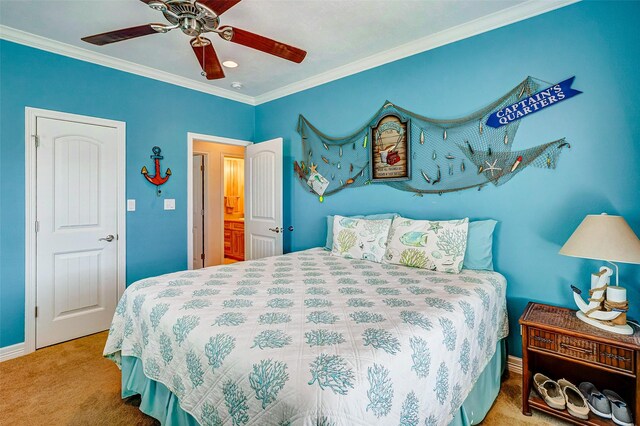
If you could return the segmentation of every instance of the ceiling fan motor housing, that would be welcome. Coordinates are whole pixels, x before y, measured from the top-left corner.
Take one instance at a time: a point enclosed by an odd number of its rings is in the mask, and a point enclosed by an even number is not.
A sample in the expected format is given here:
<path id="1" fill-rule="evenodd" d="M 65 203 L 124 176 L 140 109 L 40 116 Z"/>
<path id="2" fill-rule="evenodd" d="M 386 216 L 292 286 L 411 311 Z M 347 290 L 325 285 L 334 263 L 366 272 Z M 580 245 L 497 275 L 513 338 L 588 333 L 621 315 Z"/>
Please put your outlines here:
<path id="1" fill-rule="evenodd" d="M 198 36 L 203 28 L 200 23 L 196 18 L 186 17 L 182 19 L 180 27 L 183 33 L 192 37 Z"/>
<path id="2" fill-rule="evenodd" d="M 165 8 L 160 9 L 163 13 L 166 19 L 173 25 L 179 25 L 180 29 L 187 35 L 193 37 L 198 35 L 204 32 L 215 31 L 219 24 L 219 17 L 209 8 L 197 2 L 193 3 L 187 0 L 171 0 L 164 2 Z"/>

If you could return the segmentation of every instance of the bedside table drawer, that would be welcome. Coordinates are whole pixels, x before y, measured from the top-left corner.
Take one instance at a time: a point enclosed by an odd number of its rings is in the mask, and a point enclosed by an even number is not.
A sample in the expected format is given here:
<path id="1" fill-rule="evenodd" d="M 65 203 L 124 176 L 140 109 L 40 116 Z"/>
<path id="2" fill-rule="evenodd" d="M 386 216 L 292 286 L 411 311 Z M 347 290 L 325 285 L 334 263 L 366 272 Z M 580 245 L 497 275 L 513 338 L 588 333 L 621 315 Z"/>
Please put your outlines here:
<path id="1" fill-rule="evenodd" d="M 565 355 L 584 360 L 593 361 L 597 361 L 597 343 L 593 341 L 578 338 L 564 335 L 558 335 L 558 352 Z"/>
<path id="2" fill-rule="evenodd" d="M 633 363 L 634 351 L 629 350 L 606 344 L 598 344 L 598 362 L 602 364 L 630 372 L 634 372 Z"/>
<path id="3" fill-rule="evenodd" d="M 557 337 L 555 333 L 550 332 L 532 328 L 529 328 L 529 339 L 530 345 L 541 349 L 545 349 L 551 351 L 557 351 Z"/>

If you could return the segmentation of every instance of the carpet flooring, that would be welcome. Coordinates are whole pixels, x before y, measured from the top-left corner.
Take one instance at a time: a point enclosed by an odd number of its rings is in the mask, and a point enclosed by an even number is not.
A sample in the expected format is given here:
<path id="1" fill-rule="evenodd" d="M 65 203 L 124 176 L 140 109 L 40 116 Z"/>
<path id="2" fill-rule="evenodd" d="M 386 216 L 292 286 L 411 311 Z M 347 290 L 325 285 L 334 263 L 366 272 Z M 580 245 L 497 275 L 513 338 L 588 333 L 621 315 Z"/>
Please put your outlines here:
<path id="1" fill-rule="evenodd" d="M 108 333 L 103 332 L 39 350 L 29 355 L 0 363 L 0 425 L 12 426 L 29 425 L 96 425 L 133 426 L 160 425 L 157 421 L 138 410 L 139 398 L 133 397 L 123 401 L 120 396 L 120 371 L 114 363 L 102 357 L 102 352 Z M 500 394 L 482 425 L 559 425 L 558 420 L 535 411 L 532 417 L 524 417 L 520 412 L 521 376 L 512 374 L 502 384 Z"/>

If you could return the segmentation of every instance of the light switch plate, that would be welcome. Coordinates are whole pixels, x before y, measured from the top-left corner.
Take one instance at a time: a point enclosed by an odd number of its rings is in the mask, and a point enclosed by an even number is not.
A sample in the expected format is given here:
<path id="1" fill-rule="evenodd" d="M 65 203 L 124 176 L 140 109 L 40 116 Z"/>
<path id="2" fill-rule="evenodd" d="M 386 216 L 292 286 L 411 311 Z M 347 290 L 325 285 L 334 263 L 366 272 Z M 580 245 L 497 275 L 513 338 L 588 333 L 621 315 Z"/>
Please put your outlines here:
<path id="1" fill-rule="evenodd" d="M 164 202 L 164 210 L 175 210 L 175 199 L 165 199 Z"/>
<path id="2" fill-rule="evenodd" d="M 127 211 L 135 211 L 136 209 L 136 200 L 134 199 L 128 199 L 127 202 Z"/>

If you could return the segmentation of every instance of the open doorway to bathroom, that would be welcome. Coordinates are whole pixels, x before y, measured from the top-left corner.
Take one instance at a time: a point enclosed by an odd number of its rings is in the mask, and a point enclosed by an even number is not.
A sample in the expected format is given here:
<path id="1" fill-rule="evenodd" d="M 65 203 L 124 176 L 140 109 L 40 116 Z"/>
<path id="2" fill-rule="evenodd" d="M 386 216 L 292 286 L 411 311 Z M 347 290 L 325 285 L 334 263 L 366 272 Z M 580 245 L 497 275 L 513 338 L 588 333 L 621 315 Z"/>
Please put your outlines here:
<path id="1" fill-rule="evenodd" d="M 227 264 L 244 260 L 245 249 L 244 244 L 244 158 L 224 156 L 224 202 L 223 206 L 224 224 L 224 263 Z"/>
<path id="2" fill-rule="evenodd" d="M 193 165 L 192 205 L 193 235 L 192 241 L 194 269 L 236 262 L 244 260 L 244 165 L 245 146 L 194 140 L 192 157 Z"/>

